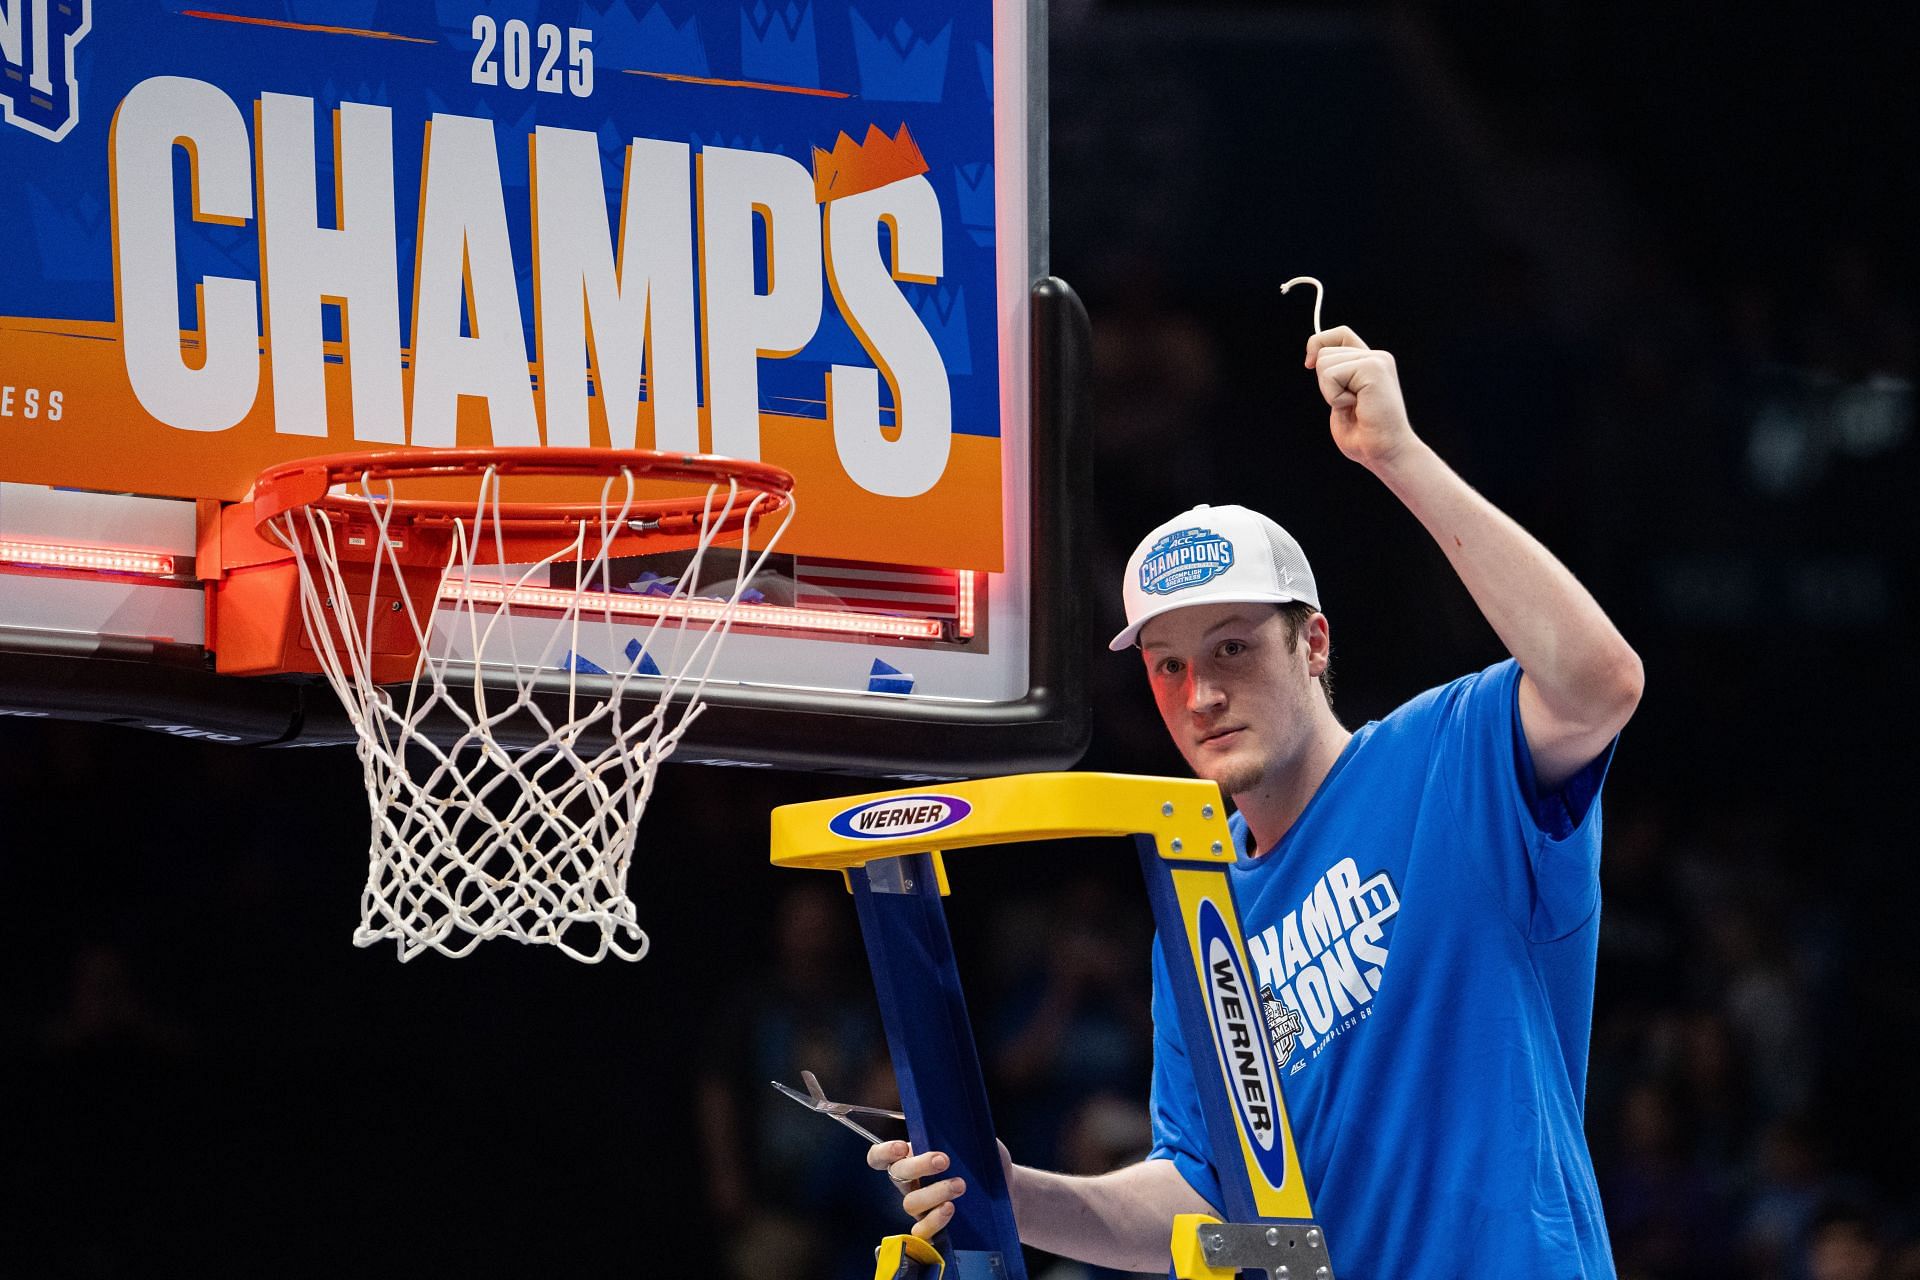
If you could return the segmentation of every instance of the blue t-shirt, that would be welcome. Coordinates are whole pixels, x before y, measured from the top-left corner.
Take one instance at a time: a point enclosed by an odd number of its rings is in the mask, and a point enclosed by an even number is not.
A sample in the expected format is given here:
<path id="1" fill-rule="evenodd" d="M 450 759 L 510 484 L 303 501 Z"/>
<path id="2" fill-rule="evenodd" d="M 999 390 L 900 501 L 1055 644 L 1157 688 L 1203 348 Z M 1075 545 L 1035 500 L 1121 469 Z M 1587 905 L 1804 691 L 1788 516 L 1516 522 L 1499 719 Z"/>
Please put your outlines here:
<path id="1" fill-rule="evenodd" d="M 1270 852 L 1253 859 L 1244 823 L 1233 818 L 1241 857 L 1230 873 L 1311 1198 L 1341 1280 L 1415 1280 L 1466 1275 L 1550 1280 L 1615 1276 L 1582 1122 L 1598 931 L 1599 794 L 1612 747 L 1555 792 L 1539 796 L 1518 713 L 1519 666 L 1510 660 L 1430 691 L 1356 732 L 1298 820 Z M 1216 1207 L 1222 1203 L 1164 958 L 1157 942 L 1154 951 L 1153 1158 L 1170 1158 L 1193 1188 Z"/>

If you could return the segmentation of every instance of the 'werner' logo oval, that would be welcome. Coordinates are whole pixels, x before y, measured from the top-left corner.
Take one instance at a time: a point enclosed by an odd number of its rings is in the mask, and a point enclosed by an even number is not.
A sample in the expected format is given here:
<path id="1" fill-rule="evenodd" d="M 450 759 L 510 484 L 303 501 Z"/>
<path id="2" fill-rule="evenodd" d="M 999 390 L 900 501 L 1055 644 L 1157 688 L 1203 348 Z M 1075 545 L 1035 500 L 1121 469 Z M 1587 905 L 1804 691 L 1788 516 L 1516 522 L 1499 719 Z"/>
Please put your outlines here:
<path id="1" fill-rule="evenodd" d="M 1259 1003 L 1222 916 L 1212 901 L 1201 901 L 1198 913 L 1198 947 L 1205 972 L 1209 1011 L 1229 1094 L 1262 1172 L 1273 1187 L 1284 1187 L 1286 1178 L 1284 1146 L 1279 1140 L 1278 1076 L 1270 1059 Z"/>
<path id="2" fill-rule="evenodd" d="M 843 811 L 830 820 L 829 827 L 835 834 L 851 839 L 884 839 L 928 833 L 952 826 L 967 817 L 972 807 L 970 803 L 957 797 L 934 794 L 924 794 L 874 801 Z"/>

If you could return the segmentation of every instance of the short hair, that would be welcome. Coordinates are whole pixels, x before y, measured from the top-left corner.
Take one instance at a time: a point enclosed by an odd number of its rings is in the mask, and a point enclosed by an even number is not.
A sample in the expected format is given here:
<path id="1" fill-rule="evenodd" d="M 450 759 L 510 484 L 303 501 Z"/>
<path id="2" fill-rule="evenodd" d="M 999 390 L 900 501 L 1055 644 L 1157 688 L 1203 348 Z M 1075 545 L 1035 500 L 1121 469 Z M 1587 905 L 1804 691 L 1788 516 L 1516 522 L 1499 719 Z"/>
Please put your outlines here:
<path id="1" fill-rule="evenodd" d="M 1283 620 L 1286 630 L 1287 642 L 1290 647 L 1297 645 L 1302 630 L 1319 610 L 1305 602 L 1290 602 L 1276 606 Z M 1322 693 L 1330 710 L 1334 704 L 1332 656 L 1329 650 L 1327 666 L 1318 678 Z"/>

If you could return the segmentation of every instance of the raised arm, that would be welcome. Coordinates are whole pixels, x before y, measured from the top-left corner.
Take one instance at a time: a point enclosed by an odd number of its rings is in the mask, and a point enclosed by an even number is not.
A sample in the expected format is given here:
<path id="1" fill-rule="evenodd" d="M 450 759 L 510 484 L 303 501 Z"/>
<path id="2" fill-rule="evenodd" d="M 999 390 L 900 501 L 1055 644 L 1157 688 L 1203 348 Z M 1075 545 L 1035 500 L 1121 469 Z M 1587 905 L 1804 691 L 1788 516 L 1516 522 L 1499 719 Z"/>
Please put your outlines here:
<path id="1" fill-rule="evenodd" d="M 1462 480 L 1411 428 L 1392 354 L 1370 348 L 1344 325 L 1316 334 L 1308 341 L 1306 358 L 1330 407 L 1330 430 L 1342 453 L 1375 473 L 1433 536 L 1480 609 L 1523 672 L 1519 693 L 1520 715 L 1540 788 L 1555 789 L 1598 755 L 1625 724 L 1638 704 L 1643 686 L 1642 663 L 1587 590 L 1544 546 Z"/>
<path id="2" fill-rule="evenodd" d="M 1014 1165 L 1002 1144 L 1000 1151 L 1012 1196 L 1014 1213 L 1023 1244 L 1055 1254 L 1119 1271 L 1162 1272 L 1169 1266 L 1173 1218 L 1182 1213 L 1216 1213 L 1188 1184 L 1169 1159 L 1147 1160 L 1095 1176 L 1074 1176 Z M 955 1200 L 966 1191 L 962 1179 L 935 1180 L 949 1165 L 943 1152 L 910 1153 L 906 1142 L 877 1143 L 868 1151 L 869 1166 L 886 1171 L 902 1193 L 904 1209 L 916 1219 L 913 1233 L 929 1240 L 952 1219 Z"/>

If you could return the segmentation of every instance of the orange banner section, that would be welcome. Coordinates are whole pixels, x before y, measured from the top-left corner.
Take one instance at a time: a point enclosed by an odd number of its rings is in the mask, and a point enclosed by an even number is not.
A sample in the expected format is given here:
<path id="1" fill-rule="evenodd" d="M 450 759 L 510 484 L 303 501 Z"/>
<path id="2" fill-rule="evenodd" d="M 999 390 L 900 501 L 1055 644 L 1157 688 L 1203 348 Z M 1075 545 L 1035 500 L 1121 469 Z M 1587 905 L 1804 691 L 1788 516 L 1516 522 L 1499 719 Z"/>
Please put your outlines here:
<path id="1" fill-rule="evenodd" d="M 0 480 L 185 498 L 240 499 L 261 470 L 276 462 L 324 453 L 392 447 L 353 438 L 347 367 L 329 362 L 325 371 L 331 431 L 325 438 L 278 434 L 272 423 L 271 358 L 263 350 L 259 388 L 252 410 L 236 426 L 220 431 L 193 431 L 157 424 L 139 403 L 126 374 L 115 323 L 0 317 Z M 997 572 L 1005 569 L 1001 539 L 1001 440 L 955 433 L 944 477 L 926 493 L 910 498 L 880 497 L 855 485 L 837 458 L 831 424 L 821 419 L 762 413 L 762 458 L 795 474 L 798 511 L 780 550 L 827 557 Z M 464 398 L 458 418 L 459 445 L 491 445 L 485 402 Z M 608 445 L 603 404 L 596 396 L 589 407 L 593 444 Z M 652 446 L 649 406 L 641 405 L 636 447 Z M 189 362 L 199 361 L 193 335 L 182 335 Z M 580 500 L 579 486 L 550 496 Z M 528 488 L 515 492 L 519 500 L 545 495 Z M 402 373 L 405 392 L 411 394 L 411 369 Z"/>

